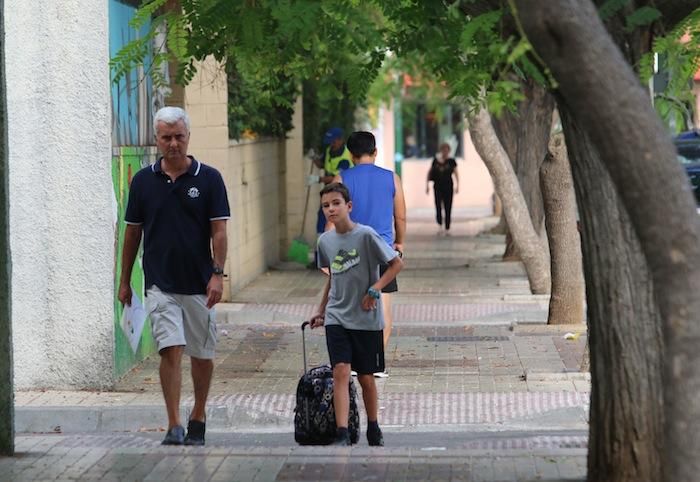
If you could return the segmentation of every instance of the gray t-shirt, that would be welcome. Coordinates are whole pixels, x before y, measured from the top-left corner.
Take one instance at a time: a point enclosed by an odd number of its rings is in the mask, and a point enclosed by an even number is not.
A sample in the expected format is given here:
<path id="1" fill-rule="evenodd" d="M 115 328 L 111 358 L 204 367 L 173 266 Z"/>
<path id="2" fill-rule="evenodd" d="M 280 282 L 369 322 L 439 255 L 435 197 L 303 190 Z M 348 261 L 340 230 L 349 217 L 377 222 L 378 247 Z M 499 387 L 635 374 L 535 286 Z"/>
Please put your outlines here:
<path id="1" fill-rule="evenodd" d="M 384 328 L 381 300 L 378 300 L 377 309 L 366 311 L 362 309 L 361 302 L 368 290 L 379 278 L 379 264 L 386 264 L 398 255 L 371 227 L 357 223 L 350 232 L 340 234 L 333 230 L 323 233 L 318 239 L 318 268 L 329 268 L 331 273 L 331 283 L 325 317 L 325 325 L 341 325 L 346 329 L 379 331 Z"/>

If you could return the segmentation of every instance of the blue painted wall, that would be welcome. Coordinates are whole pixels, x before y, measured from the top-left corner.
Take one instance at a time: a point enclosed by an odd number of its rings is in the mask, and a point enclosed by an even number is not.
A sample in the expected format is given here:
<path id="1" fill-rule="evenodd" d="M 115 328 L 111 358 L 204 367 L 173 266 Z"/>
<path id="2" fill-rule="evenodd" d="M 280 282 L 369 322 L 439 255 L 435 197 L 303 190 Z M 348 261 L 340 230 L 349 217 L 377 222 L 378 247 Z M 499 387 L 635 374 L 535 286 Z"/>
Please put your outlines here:
<path id="1" fill-rule="evenodd" d="M 113 146 L 140 146 L 153 144 L 152 118 L 153 92 L 152 80 L 149 75 L 144 76 L 144 68 L 134 70 L 117 84 L 112 83 L 113 137 Z M 150 28 L 150 24 L 146 25 L 138 32 L 129 26 L 129 21 L 133 18 L 136 7 L 117 0 L 109 0 L 110 58 L 114 56 L 123 46 L 133 39 L 144 37 Z M 144 65 L 150 65 L 150 59 L 146 58 Z"/>

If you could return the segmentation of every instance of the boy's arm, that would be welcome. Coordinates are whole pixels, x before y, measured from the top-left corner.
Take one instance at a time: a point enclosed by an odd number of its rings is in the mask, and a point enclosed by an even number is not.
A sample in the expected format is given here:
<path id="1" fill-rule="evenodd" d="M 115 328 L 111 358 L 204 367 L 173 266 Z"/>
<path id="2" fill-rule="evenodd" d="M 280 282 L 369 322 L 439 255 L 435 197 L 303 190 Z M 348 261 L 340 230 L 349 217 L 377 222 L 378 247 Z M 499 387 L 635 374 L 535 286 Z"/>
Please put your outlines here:
<path id="1" fill-rule="evenodd" d="M 376 293 L 380 293 L 383 288 L 396 277 L 403 267 L 403 263 L 400 257 L 397 256 L 388 262 L 388 268 L 385 272 L 370 288 L 376 291 Z M 361 301 L 362 308 L 366 311 L 368 311 L 376 308 L 378 299 L 370 295 L 368 291 L 363 297 Z"/>
<path id="2" fill-rule="evenodd" d="M 395 188 L 394 203 L 394 220 L 395 236 L 394 249 L 403 252 L 404 250 L 404 237 L 406 229 L 406 207 L 404 194 L 401 181 L 398 175 L 394 173 L 394 184 Z"/>
<path id="3" fill-rule="evenodd" d="M 394 279 L 403 268 L 403 262 L 399 256 L 397 256 L 388 262 L 388 268 L 381 277 L 376 281 L 372 287 L 379 291 L 380 291 Z"/>
<path id="4" fill-rule="evenodd" d="M 330 288 L 331 278 L 332 275 L 329 273 L 326 283 L 324 287 L 322 298 L 318 309 L 316 314 L 310 319 L 311 323 L 310 325 L 312 329 L 318 327 L 323 326 L 325 317 L 325 312 Z"/>

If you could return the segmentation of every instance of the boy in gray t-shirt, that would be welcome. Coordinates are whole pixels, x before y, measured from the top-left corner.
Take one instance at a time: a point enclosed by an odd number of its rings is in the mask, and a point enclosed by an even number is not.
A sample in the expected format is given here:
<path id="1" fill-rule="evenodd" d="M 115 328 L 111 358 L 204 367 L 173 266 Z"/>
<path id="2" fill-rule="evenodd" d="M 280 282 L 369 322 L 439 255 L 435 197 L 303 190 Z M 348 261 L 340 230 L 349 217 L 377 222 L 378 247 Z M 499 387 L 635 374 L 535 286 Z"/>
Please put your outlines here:
<path id="1" fill-rule="evenodd" d="M 349 402 L 349 390 L 337 388 L 349 386 L 351 368 L 357 371 L 368 419 L 367 438 L 369 445 L 383 446 L 383 438 L 378 422 L 378 399 L 374 373 L 384 370 L 383 328 L 384 324 L 381 307 L 381 289 L 394 278 L 403 267 L 402 261 L 396 252 L 387 245 L 371 227 L 355 223 L 350 218 L 349 214 L 352 208 L 349 192 L 342 183 L 331 183 L 321 190 L 321 206 L 327 219 L 335 225 L 335 229 L 322 234 L 318 241 L 318 266 L 330 270 L 318 312 L 311 320 L 311 328 L 325 325 L 327 346 L 333 371 L 334 389 L 333 398 L 337 429 L 337 438 L 333 445 L 350 445 L 348 430 Z M 379 264 L 388 264 L 388 268 L 383 275 L 379 275 Z"/>

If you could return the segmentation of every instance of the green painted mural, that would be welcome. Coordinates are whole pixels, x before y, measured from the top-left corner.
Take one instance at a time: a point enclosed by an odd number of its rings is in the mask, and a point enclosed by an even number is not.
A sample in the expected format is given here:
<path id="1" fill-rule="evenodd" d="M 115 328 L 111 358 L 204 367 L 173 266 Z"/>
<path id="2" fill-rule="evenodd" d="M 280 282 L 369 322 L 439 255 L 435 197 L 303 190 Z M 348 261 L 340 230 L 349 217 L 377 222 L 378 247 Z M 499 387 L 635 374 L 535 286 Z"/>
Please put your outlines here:
<path id="1" fill-rule="evenodd" d="M 142 263 L 142 250 L 140 249 L 133 269 L 131 282 L 133 294 L 131 307 L 124 308 L 117 298 L 122 261 L 122 251 L 125 228 L 124 217 L 131 178 L 139 170 L 155 161 L 154 139 L 152 123 L 153 111 L 164 104 L 165 91 L 155 89 L 149 72 L 137 67 L 122 79 L 112 83 L 112 132 L 113 148 L 112 167 L 116 212 L 114 267 L 115 292 L 114 297 L 114 367 L 116 377 L 123 375 L 146 357 L 156 352 L 156 347 L 152 337 L 150 323 L 143 308 L 145 284 Z M 141 0 L 109 0 L 110 53 L 112 57 L 129 41 L 147 34 L 151 28 L 148 22 L 138 32 L 129 25 Z"/>
<path id="2" fill-rule="evenodd" d="M 150 324 L 144 309 L 145 280 L 142 264 L 142 247 L 139 251 L 132 273 L 131 283 L 133 292 L 132 307 L 125 309 L 117 298 L 116 291 L 114 296 L 115 374 L 119 378 L 137 363 L 156 351 L 156 346 L 152 336 Z M 114 148 L 112 163 L 112 174 L 116 204 L 117 219 L 115 232 L 114 275 L 115 287 L 118 287 L 122 264 L 122 250 L 126 225 L 123 220 L 127 202 L 130 183 L 134 174 L 154 160 L 155 150 L 151 147 L 142 147 L 125 146 Z"/>

